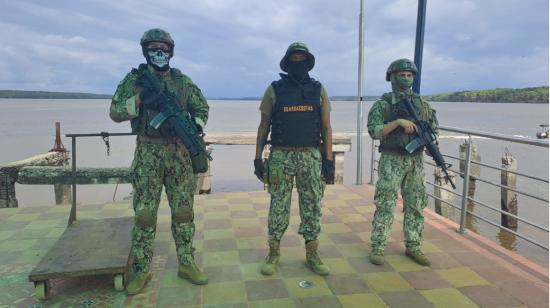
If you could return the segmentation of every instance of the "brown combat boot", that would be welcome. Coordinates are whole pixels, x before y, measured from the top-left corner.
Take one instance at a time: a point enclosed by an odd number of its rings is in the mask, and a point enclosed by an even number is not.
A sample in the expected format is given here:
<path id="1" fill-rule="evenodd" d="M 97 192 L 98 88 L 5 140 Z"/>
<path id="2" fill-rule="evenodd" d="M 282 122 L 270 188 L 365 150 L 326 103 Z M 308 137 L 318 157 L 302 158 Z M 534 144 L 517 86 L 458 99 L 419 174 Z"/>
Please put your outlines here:
<path id="1" fill-rule="evenodd" d="M 137 272 L 130 282 L 128 284 L 126 288 L 127 294 L 130 295 L 134 295 L 140 293 L 151 279 L 151 273 L 147 272 Z"/>
<path id="2" fill-rule="evenodd" d="M 425 266 L 430 266 L 430 262 L 429 260 L 423 253 L 419 248 L 407 248 L 406 251 L 406 255 L 414 261 L 419 264 Z"/>
<path id="3" fill-rule="evenodd" d="M 306 243 L 306 266 L 310 268 L 315 273 L 322 276 L 326 276 L 330 274 L 330 269 L 328 266 L 324 265 L 319 256 L 317 251 L 318 249 L 318 240 L 313 240 L 315 241 L 310 241 Z"/>
<path id="4" fill-rule="evenodd" d="M 198 285 L 204 285 L 208 283 L 208 278 L 200 270 L 195 263 L 192 256 L 186 260 L 189 260 L 185 263 L 180 265 L 178 269 L 178 277 L 189 280 L 192 283 Z"/>
<path id="5" fill-rule="evenodd" d="M 270 250 L 268 255 L 266 257 L 264 264 L 262 265 L 261 272 L 264 275 L 272 275 L 276 272 L 280 257 L 280 242 L 276 240 L 269 240 L 268 242 Z"/>
<path id="6" fill-rule="evenodd" d="M 385 263 L 384 250 L 384 249 L 377 247 L 373 247 L 369 256 L 369 259 L 372 264 L 377 265 L 382 265 Z"/>

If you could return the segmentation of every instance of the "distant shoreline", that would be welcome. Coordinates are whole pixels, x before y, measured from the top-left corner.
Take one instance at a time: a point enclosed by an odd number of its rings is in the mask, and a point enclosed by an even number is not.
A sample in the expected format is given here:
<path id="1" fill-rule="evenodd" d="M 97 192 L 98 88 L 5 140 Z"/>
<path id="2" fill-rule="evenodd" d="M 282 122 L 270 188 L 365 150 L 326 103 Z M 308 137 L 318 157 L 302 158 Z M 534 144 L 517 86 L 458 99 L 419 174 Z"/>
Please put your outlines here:
<path id="1" fill-rule="evenodd" d="M 549 88 L 548 86 L 517 89 L 501 88 L 485 90 L 465 91 L 427 95 L 422 95 L 426 100 L 436 102 L 458 102 L 481 103 L 516 103 L 539 104 L 549 104 Z M 23 99 L 111 99 L 113 95 L 75 92 L 59 92 L 37 91 L 7 90 L 0 90 L 0 98 Z M 260 101 L 262 97 L 244 97 L 236 98 L 219 97 L 215 98 L 208 98 L 208 100 L 250 101 Z M 332 96 L 331 101 L 357 101 L 357 96 Z M 362 101 L 372 101 L 377 100 L 380 96 L 364 96 Z"/>

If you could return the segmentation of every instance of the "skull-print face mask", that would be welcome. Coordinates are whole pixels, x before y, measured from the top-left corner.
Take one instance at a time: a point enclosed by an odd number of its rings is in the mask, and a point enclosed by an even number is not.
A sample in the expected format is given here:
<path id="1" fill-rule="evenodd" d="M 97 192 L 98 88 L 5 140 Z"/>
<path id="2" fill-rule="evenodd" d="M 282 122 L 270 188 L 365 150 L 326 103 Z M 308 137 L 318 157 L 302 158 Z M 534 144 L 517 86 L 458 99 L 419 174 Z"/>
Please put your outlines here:
<path id="1" fill-rule="evenodd" d="M 161 71 L 167 71 L 169 68 L 170 52 L 164 50 L 160 48 L 149 48 L 151 49 L 147 49 L 147 55 L 146 59 L 148 64 L 152 65 L 156 70 Z"/>

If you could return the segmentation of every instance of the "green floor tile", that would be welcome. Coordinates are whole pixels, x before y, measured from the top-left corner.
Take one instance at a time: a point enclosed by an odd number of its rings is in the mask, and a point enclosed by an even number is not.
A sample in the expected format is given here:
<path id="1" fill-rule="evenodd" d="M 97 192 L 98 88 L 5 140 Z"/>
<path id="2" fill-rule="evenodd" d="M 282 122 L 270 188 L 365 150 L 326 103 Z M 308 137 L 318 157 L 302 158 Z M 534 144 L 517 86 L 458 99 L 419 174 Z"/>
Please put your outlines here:
<path id="1" fill-rule="evenodd" d="M 203 305 L 212 305 L 223 304 L 236 303 L 247 302 L 244 282 L 224 282 L 222 283 L 211 283 L 203 287 Z"/>
<path id="2" fill-rule="evenodd" d="M 50 238 L 58 238 L 62 235 L 66 228 L 57 227 L 50 230 L 50 231 L 46 233 L 45 237 Z"/>
<path id="3" fill-rule="evenodd" d="M 314 297 L 328 295 L 332 295 L 331 291 L 323 278 L 319 276 L 305 276 L 298 278 L 288 278 L 284 279 L 288 290 L 291 298 Z M 309 288 L 302 288 L 298 285 L 300 281 L 309 281 L 313 283 L 313 287 Z"/>
<path id="4" fill-rule="evenodd" d="M 237 251 L 224 251 L 220 252 L 210 252 L 204 253 L 203 258 L 203 265 L 207 266 L 230 265 L 237 265 L 240 263 L 240 259 L 239 255 Z"/>
<path id="5" fill-rule="evenodd" d="M 466 267 L 459 267 L 455 268 L 436 270 L 439 275 L 451 283 L 453 286 L 458 287 L 472 286 L 481 285 L 487 285 L 490 283 L 484 279 L 476 273 L 470 269 Z"/>
<path id="6" fill-rule="evenodd" d="M 343 308 L 363 308 L 368 307 L 370 308 L 387 307 L 380 297 L 376 294 L 353 294 L 349 295 L 339 295 L 338 298 Z"/>
<path id="7" fill-rule="evenodd" d="M 38 229 L 51 229 L 53 228 L 66 226 L 66 222 L 65 221 L 55 220 L 40 220 L 38 221 L 34 221 L 28 224 L 23 230 Z"/>
<path id="8" fill-rule="evenodd" d="M 240 249 L 259 249 L 268 247 L 267 243 L 268 239 L 263 237 L 255 237 L 253 238 L 240 238 L 238 242 L 237 243 L 237 248 Z"/>
<path id="9" fill-rule="evenodd" d="M 432 243 L 428 241 L 423 241 L 422 244 L 422 251 L 427 254 L 428 253 L 437 253 L 442 252 L 437 246 Z"/>
<path id="10" fill-rule="evenodd" d="M 205 230 L 204 233 L 204 240 L 220 239 L 224 239 L 228 238 L 232 239 L 235 238 L 234 231 L 231 229 L 213 229 L 211 230 Z"/>
<path id="11" fill-rule="evenodd" d="M 452 288 L 445 288 L 443 289 L 438 289 L 419 291 L 422 295 L 430 301 L 435 307 L 446 308 L 458 308 L 479 307 L 464 295 L 457 290 Z"/>
<path id="12" fill-rule="evenodd" d="M 328 224 L 324 224 L 322 227 L 323 232 L 326 233 L 344 233 L 351 232 L 351 230 L 348 226 L 343 223 L 330 223 Z"/>
<path id="13" fill-rule="evenodd" d="M 9 231 L 0 231 L 0 241 L 3 241 L 8 239 L 15 234 L 16 234 L 16 231 L 12 230 L 12 231 L 7 230 Z M 1 221 L 0 223 L 2 223 Z"/>
<path id="14" fill-rule="evenodd" d="M 428 269 L 428 267 L 419 265 L 408 257 L 403 255 L 387 255 L 385 259 L 388 264 L 389 264 L 398 272 L 419 271 Z"/>
<path id="15" fill-rule="evenodd" d="M 229 214 L 229 212 L 222 211 L 220 212 L 210 212 L 204 213 L 204 219 L 207 220 L 222 219 L 226 219 L 230 217 Z"/>
<path id="16" fill-rule="evenodd" d="M 0 252 L 5 251 L 23 251 L 29 249 L 35 244 L 37 240 L 9 240 L 1 242 L 0 243 Z"/>
<path id="17" fill-rule="evenodd" d="M 357 243 L 355 244 L 336 245 L 341 254 L 346 258 L 355 257 L 367 257 L 370 250 L 370 248 L 365 244 Z"/>
<path id="18" fill-rule="evenodd" d="M 41 250 L 34 249 L 30 249 L 21 253 L 17 259 L 16 260 L 17 263 L 28 264 L 38 264 L 42 258 L 49 250 L 45 249 Z M 49 247 L 53 246 L 53 244 Z"/>
<path id="19" fill-rule="evenodd" d="M 11 216 L 6 220 L 11 221 L 32 221 L 37 219 L 41 214 L 39 213 L 34 213 L 32 214 L 16 214 Z"/>
<path id="20" fill-rule="evenodd" d="M 408 282 L 402 277 L 398 273 L 392 272 L 379 272 L 377 273 L 370 273 L 363 275 L 368 287 L 378 293 L 381 292 L 386 292 L 407 290 L 412 288 Z"/>
<path id="21" fill-rule="evenodd" d="M 292 300 L 287 298 L 285 299 L 278 299 L 270 300 L 258 301 L 250 302 L 249 305 L 250 308 L 294 308 L 295 306 Z"/>
<path id="22" fill-rule="evenodd" d="M 339 258 L 324 258 L 323 261 L 324 264 L 330 267 L 330 273 L 333 274 L 345 274 L 356 273 L 356 271 L 354 267 L 345 259 Z"/>

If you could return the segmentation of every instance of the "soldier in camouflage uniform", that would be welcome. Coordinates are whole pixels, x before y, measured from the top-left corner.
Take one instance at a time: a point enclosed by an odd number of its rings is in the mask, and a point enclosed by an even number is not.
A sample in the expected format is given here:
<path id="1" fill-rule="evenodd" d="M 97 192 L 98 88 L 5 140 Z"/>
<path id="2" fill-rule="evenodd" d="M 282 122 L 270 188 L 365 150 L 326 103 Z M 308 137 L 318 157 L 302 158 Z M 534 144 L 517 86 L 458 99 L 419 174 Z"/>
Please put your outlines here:
<path id="1" fill-rule="evenodd" d="M 112 100 L 110 110 L 110 117 L 116 122 L 130 120 L 133 132 L 137 133 L 137 144 L 131 170 L 133 190 L 133 206 L 135 213 L 135 223 L 132 233 L 132 247 L 134 277 L 127 285 L 127 294 L 138 294 L 152 277 L 149 271 L 153 253 L 153 245 L 156 229 L 157 214 L 163 186 L 164 186 L 171 210 L 171 230 L 175 241 L 179 263 L 178 275 L 196 284 L 206 284 L 208 280 L 195 264 L 193 255 L 194 249 L 192 244 L 195 228 L 194 221 L 193 202 L 196 180 L 193 172 L 189 153 L 185 146 L 162 127 L 155 129 L 148 124 L 159 111 L 159 104 L 152 97 L 156 94 L 142 85 L 139 70 L 133 69 L 119 84 Z M 199 88 L 185 75 L 177 69 L 169 67 L 169 60 L 173 56 L 174 42 L 167 31 L 159 29 L 152 29 L 145 32 L 140 42 L 143 54 L 148 64 L 140 66 L 140 70 L 149 70 L 151 74 L 165 90 L 175 93 L 179 104 L 187 110 L 200 130 L 207 121 L 209 107 Z"/>
<path id="2" fill-rule="evenodd" d="M 380 140 L 379 150 L 381 154 L 378 167 L 379 178 L 376 184 L 374 200 L 376 206 L 371 237 L 372 250 L 369 259 L 373 264 L 380 265 L 384 263 L 384 248 L 391 231 L 395 206 L 400 188 L 404 204 L 404 219 L 403 228 L 405 237 L 406 255 L 421 265 L 430 265 L 429 261 L 420 249 L 424 222 L 423 211 L 427 204 L 427 196 L 425 192 L 422 147 L 411 154 L 406 151 L 405 146 L 413 139 L 416 128 L 414 123 L 407 119 L 400 117 L 399 109 L 403 99 L 411 99 L 418 115 L 421 120 L 427 121 L 436 133 L 438 124 L 434 111 L 426 101 L 422 100 L 420 96 L 413 92 L 411 88 L 417 69 L 414 63 L 407 59 L 398 59 L 390 64 L 386 74 L 386 80 L 391 81 L 392 92 L 385 94 L 373 104 L 368 116 L 368 132 L 372 138 Z"/>
<path id="3" fill-rule="evenodd" d="M 299 232 L 305 239 L 306 253 L 306 265 L 318 275 L 329 275 L 330 269 L 322 263 L 317 252 L 318 244 L 317 238 L 320 231 L 321 205 L 325 183 L 334 183 L 334 163 L 332 149 L 332 130 L 330 124 L 330 104 L 328 95 L 321 83 L 311 78 L 308 73 L 314 67 L 315 59 L 305 44 L 297 42 L 290 45 L 280 63 L 281 69 L 289 74 L 280 74 L 281 79 L 272 83 L 266 90 L 260 106 L 261 120 L 258 131 L 254 164 L 256 176 L 263 182 L 268 184 L 271 201 L 268 220 L 269 253 L 260 271 L 265 275 L 272 275 L 276 270 L 279 260 L 279 251 L 280 241 L 289 223 L 292 189 L 295 180 L 298 193 L 301 222 Z M 261 161 L 262 152 L 271 129 L 271 151 L 268 162 Z M 322 158 L 321 150 L 325 153 Z"/>

